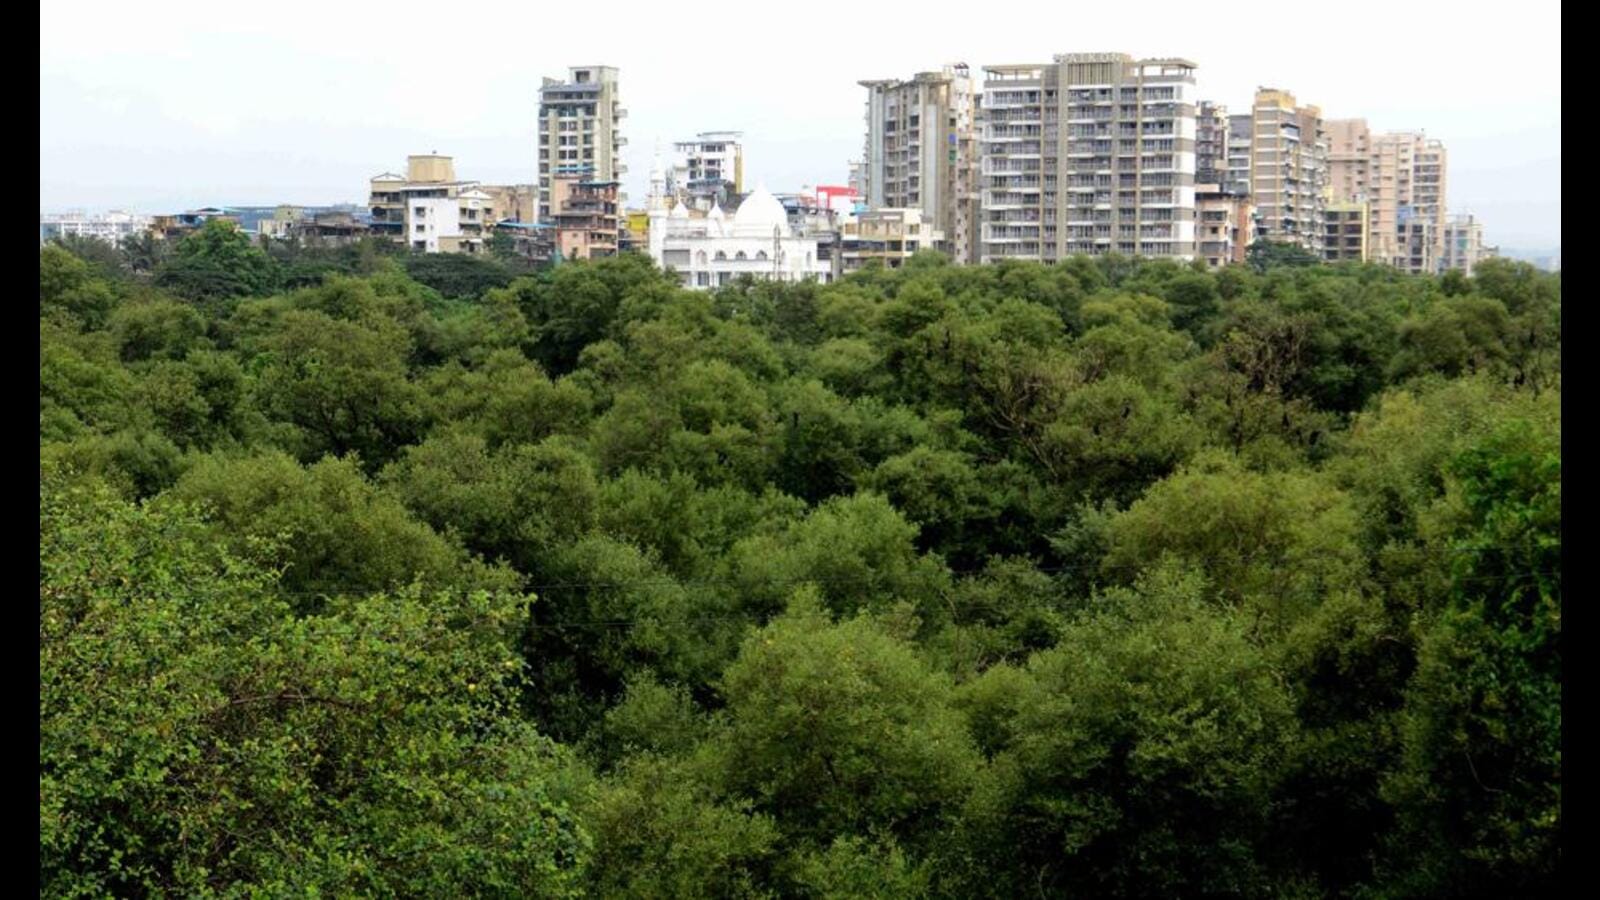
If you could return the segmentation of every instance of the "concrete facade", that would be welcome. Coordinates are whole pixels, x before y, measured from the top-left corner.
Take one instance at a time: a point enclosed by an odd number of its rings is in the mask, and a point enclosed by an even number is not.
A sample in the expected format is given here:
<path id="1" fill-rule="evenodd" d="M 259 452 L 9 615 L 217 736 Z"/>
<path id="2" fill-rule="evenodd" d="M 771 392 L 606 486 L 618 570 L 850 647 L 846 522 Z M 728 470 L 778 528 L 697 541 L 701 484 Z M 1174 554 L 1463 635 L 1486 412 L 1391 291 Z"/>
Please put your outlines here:
<path id="1" fill-rule="evenodd" d="M 558 177 L 551 183 L 553 210 L 548 220 L 553 227 L 555 249 L 563 259 L 591 259 L 615 256 L 621 249 L 623 226 L 618 182 L 585 180 L 569 177 Z"/>
<path id="2" fill-rule="evenodd" d="M 1373 133 L 1362 119 L 1335 120 L 1329 124 L 1332 197 L 1338 202 L 1368 202 L 1370 209 L 1368 245 L 1369 259 L 1413 273 L 1437 272 L 1444 251 L 1448 154 L 1442 143 L 1419 132 Z"/>
<path id="3" fill-rule="evenodd" d="M 1197 225 L 1197 254 L 1212 268 L 1244 263 L 1249 246 L 1255 239 L 1255 217 L 1253 203 L 1248 195 L 1230 192 L 1216 184 L 1204 184 L 1196 186 Z"/>
<path id="4" fill-rule="evenodd" d="M 1324 230 L 1323 211 L 1326 200 L 1328 146 L 1319 107 L 1298 105 L 1292 92 L 1270 88 L 1259 88 L 1253 102 L 1250 153 L 1250 191 L 1259 216 L 1260 237 L 1268 240 L 1294 243 L 1320 256 L 1323 250 Z"/>
<path id="5" fill-rule="evenodd" d="M 1328 203 L 1324 212 L 1324 241 L 1323 258 L 1329 262 L 1367 262 L 1370 257 L 1368 243 L 1370 231 L 1370 204 L 1365 200 Z"/>
<path id="6" fill-rule="evenodd" d="M 1077 254 L 1117 253 L 1188 260 L 1196 254 L 1195 210 L 1196 122 L 1194 63 L 1181 59 L 1135 59 L 1120 53 L 1060 54 L 1049 64 L 986 66 L 982 110 L 983 126 L 982 261 L 1016 258 L 1055 261 Z"/>
<path id="7" fill-rule="evenodd" d="M 1226 186 L 1230 139 L 1229 118 L 1226 106 L 1202 100 L 1197 106 L 1196 117 L 1196 184 L 1215 186 L 1219 191 Z"/>
<path id="8" fill-rule="evenodd" d="M 555 210 L 552 189 L 553 179 L 560 177 L 596 182 L 619 181 L 627 170 L 621 159 L 622 147 L 627 143 L 621 129 L 626 113 L 620 102 L 618 69 L 607 66 L 570 67 L 566 81 L 545 77 L 541 86 L 537 133 L 537 152 L 540 220 L 545 221 Z"/>
<path id="9" fill-rule="evenodd" d="M 1495 249 L 1485 245 L 1483 227 L 1471 214 L 1449 216 L 1445 224 L 1439 268 L 1440 273 L 1451 270 L 1458 270 L 1471 277 L 1478 262 L 1495 255 Z"/>
<path id="10" fill-rule="evenodd" d="M 865 211 L 846 219 L 841 225 L 839 255 L 841 272 L 847 274 L 865 267 L 876 261 L 886 268 L 898 268 L 919 250 L 938 247 L 944 236 L 928 222 L 920 209 L 878 209 Z"/>
<path id="11" fill-rule="evenodd" d="M 409 248 L 419 252 L 457 252 L 475 254 L 485 252 L 487 238 L 499 216 L 492 195 L 480 189 L 478 182 L 456 180 L 452 157 L 433 154 L 408 156 L 406 175 L 385 173 L 370 179 L 370 234 L 404 243 Z"/>
<path id="12" fill-rule="evenodd" d="M 959 263 L 973 262 L 978 258 L 979 182 L 980 151 L 978 122 L 979 98 L 977 84 L 964 64 L 953 64 L 936 71 L 920 72 L 907 81 L 893 79 L 858 82 L 868 90 L 861 192 L 868 209 L 915 209 L 943 235 L 937 248 Z"/>
<path id="13" fill-rule="evenodd" d="M 741 131 L 713 131 L 698 133 L 693 140 L 676 142 L 674 146 L 674 162 L 667 174 L 667 190 L 669 194 L 686 200 L 697 209 L 709 210 L 713 200 L 725 206 L 730 198 L 744 193 L 743 180 L 744 157 Z"/>

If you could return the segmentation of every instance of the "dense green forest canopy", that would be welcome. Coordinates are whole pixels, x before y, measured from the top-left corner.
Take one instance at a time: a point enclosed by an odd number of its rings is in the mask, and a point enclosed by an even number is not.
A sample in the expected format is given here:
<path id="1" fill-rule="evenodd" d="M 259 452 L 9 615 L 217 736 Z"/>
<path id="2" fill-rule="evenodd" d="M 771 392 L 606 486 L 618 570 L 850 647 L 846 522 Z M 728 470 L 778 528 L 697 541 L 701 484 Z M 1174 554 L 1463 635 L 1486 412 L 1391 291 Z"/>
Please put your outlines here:
<path id="1" fill-rule="evenodd" d="M 1219 270 L 1112 257 L 957 268 L 932 253 L 827 285 L 742 282 L 709 294 L 687 292 L 638 255 L 529 272 L 513 261 L 397 255 L 378 246 L 261 248 L 219 224 L 176 244 L 46 246 L 40 253 L 40 879 L 44 896 L 1169 897 L 1537 896 L 1553 891 L 1560 835 L 1560 277 L 1502 260 L 1438 279 L 1258 255 L 1255 266 Z"/>

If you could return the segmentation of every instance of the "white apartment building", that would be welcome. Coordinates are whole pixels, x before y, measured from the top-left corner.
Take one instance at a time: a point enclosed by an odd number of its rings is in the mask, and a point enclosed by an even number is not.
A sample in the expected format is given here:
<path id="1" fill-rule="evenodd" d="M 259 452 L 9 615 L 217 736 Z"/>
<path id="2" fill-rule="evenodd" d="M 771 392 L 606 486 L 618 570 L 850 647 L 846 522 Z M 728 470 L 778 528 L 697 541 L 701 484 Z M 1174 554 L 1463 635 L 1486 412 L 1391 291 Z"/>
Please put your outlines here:
<path id="1" fill-rule="evenodd" d="M 1457 269 L 1469 277 L 1473 276 L 1476 264 L 1495 255 L 1494 249 L 1485 245 L 1483 226 L 1472 214 L 1462 214 L 1448 217 L 1444 227 L 1439 269 L 1440 273 Z"/>
<path id="2" fill-rule="evenodd" d="M 1055 261 L 1077 254 L 1115 253 L 1189 260 L 1196 252 L 1195 212 L 1196 133 L 1195 64 L 1183 59 L 1135 59 L 1120 53 L 1060 54 L 1049 64 L 987 66 L 982 98 L 981 261 L 1014 258 Z"/>
<path id="3" fill-rule="evenodd" d="M 743 193 L 743 162 L 742 133 L 735 131 L 710 131 L 697 134 L 693 140 L 676 142 L 674 146 L 675 156 L 672 167 L 667 173 L 666 189 L 669 196 L 686 199 L 697 209 L 709 210 L 713 200 L 725 205 L 731 198 Z"/>

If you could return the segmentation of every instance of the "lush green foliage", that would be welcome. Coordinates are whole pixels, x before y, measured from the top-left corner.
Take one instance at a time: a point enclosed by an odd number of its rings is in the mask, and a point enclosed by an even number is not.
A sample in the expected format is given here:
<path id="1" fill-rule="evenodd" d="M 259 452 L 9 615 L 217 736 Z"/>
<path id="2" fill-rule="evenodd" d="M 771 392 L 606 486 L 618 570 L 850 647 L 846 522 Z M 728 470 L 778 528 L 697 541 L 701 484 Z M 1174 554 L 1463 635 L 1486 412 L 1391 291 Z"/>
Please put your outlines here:
<path id="1" fill-rule="evenodd" d="M 169 247 L 48 246 L 40 254 L 40 874 L 42 895 L 815 897 L 1218 896 L 1537 896 L 1552 893 L 1561 855 L 1560 278 L 1492 260 L 1471 277 L 1409 278 L 1377 267 L 1322 267 L 1270 245 L 1222 272 L 1119 257 L 959 268 L 932 254 L 826 286 L 743 282 L 710 294 L 687 293 L 636 255 L 525 274 L 510 261 L 400 257 L 375 246 L 257 248 L 219 224 Z"/>

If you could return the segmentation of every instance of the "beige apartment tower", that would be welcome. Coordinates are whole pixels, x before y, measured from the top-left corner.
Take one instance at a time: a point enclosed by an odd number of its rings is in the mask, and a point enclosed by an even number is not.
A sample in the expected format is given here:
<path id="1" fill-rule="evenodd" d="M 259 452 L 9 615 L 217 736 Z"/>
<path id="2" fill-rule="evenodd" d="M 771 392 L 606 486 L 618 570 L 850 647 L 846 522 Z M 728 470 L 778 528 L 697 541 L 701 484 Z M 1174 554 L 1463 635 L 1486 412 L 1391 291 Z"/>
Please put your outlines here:
<path id="1" fill-rule="evenodd" d="M 1419 132 L 1372 133 L 1363 119 L 1330 121 L 1330 187 L 1335 202 L 1368 202 L 1370 209 L 1368 251 L 1369 259 L 1414 273 L 1437 272 L 1444 249 L 1446 218 L 1447 152 L 1442 143 Z"/>
<path id="2" fill-rule="evenodd" d="M 1191 260 L 1196 254 L 1195 201 L 1196 146 L 1195 63 L 1181 59 L 1136 59 L 1121 53 L 1060 54 L 1049 64 L 986 66 L 982 110 L 982 261 L 1016 258 L 1055 261 L 1074 255 L 1110 253 Z"/>
<path id="3" fill-rule="evenodd" d="M 1294 243 L 1321 256 L 1323 250 L 1328 148 L 1319 107 L 1298 105 L 1292 92 L 1271 88 L 1259 88 L 1253 102 L 1250 147 L 1250 186 L 1259 219 L 1260 236 L 1266 240 Z"/>
<path id="4" fill-rule="evenodd" d="M 1329 143 L 1329 192 L 1335 202 L 1370 200 L 1373 196 L 1371 177 L 1372 156 L 1371 135 L 1364 119 L 1339 119 L 1326 121 L 1325 128 Z"/>
<path id="5" fill-rule="evenodd" d="M 546 77 L 541 87 L 538 131 L 539 216 L 546 222 L 557 209 L 552 203 L 552 178 L 563 177 L 598 183 L 617 181 L 627 172 L 621 156 L 626 140 L 622 133 L 622 122 L 627 114 L 620 101 L 618 69 L 607 66 L 584 66 L 570 68 L 566 81 Z"/>
<path id="6" fill-rule="evenodd" d="M 975 82 L 964 63 L 916 74 L 909 80 L 875 80 L 858 82 L 868 90 L 862 181 L 863 200 L 870 209 L 918 209 L 941 239 L 929 245 L 946 252 L 958 265 L 974 262 L 978 257 L 978 192 L 979 148 L 977 119 L 979 98 Z"/>

